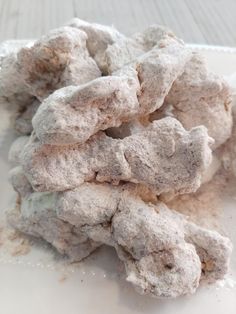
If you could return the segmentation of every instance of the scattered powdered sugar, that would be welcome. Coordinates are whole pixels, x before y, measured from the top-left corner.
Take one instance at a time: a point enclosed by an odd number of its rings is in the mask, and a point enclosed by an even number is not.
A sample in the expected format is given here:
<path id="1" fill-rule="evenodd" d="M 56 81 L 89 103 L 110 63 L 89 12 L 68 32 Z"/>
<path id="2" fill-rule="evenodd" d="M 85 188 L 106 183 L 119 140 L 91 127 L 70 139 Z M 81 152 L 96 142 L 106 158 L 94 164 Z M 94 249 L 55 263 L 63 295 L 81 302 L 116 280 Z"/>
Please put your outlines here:
<path id="1" fill-rule="evenodd" d="M 222 199 L 223 195 L 226 191 L 226 187 L 229 180 L 227 176 L 223 170 L 219 170 L 212 180 L 202 185 L 196 193 L 180 195 L 175 198 L 166 204 L 171 208 L 181 213 L 186 215 L 193 222 L 203 227 L 220 231 L 222 231 L 222 227 L 220 223 L 220 219 L 223 214 L 223 203 Z"/>
<path id="2" fill-rule="evenodd" d="M 216 287 L 217 289 L 224 288 L 229 288 L 231 289 L 236 287 L 236 280 L 232 279 L 233 278 L 229 276 L 225 276 L 225 278 L 221 280 L 218 280 L 216 283 Z"/>

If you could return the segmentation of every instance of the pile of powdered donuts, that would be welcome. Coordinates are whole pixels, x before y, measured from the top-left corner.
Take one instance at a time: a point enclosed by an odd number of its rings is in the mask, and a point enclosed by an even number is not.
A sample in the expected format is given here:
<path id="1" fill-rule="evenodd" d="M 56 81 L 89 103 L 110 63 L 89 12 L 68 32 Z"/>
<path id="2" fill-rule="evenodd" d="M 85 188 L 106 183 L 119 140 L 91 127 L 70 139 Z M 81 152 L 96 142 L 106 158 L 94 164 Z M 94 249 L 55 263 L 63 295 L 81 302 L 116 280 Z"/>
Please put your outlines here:
<path id="1" fill-rule="evenodd" d="M 167 206 L 167 202 L 183 194 L 194 194 L 205 181 L 211 179 L 215 172 L 215 159 L 223 159 L 228 172 L 236 174 L 236 131 L 233 122 L 232 98 L 230 88 L 224 79 L 208 70 L 204 58 L 198 53 L 191 50 L 169 30 L 159 25 L 154 25 L 128 38 L 112 27 L 88 23 L 79 19 L 73 19 L 66 26 L 53 30 L 38 40 L 12 50 L 0 58 L 0 97 L 10 110 L 16 111 L 15 128 L 21 134 L 12 145 L 9 154 L 10 163 L 14 166 L 10 172 L 10 180 L 18 196 L 15 208 L 7 213 L 8 222 L 16 229 L 26 234 L 41 238 L 48 242 L 71 261 L 81 261 L 102 245 L 113 246 L 125 266 L 126 278 L 139 293 L 162 298 L 171 298 L 194 293 L 203 281 L 212 283 L 224 277 L 228 270 L 232 246 L 231 241 L 225 236 L 194 223 L 187 217 Z"/>

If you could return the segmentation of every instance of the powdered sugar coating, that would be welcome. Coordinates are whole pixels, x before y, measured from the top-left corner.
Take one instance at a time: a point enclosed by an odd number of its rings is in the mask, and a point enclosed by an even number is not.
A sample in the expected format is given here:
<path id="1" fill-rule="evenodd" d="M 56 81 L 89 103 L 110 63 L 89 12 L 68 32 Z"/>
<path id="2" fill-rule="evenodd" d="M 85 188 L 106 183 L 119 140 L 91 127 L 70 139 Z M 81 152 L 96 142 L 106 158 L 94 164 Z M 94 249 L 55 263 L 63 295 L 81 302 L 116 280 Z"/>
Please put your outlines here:
<path id="1" fill-rule="evenodd" d="M 168 106 L 172 106 L 171 115 L 177 118 L 187 130 L 198 125 L 205 125 L 208 130 L 209 136 L 215 139 L 213 150 L 222 144 L 230 137 L 232 128 L 231 99 L 230 88 L 224 79 L 212 73 L 207 69 L 205 60 L 197 53 L 193 53 L 191 60 L 186 64 L 184 73 L 177 78 L 165 100 L 165 105 L 166 111 Z"/>
<path id="2" fill-rule="evenodd" d="M 24 147 L 28 142 L 29 140 L 29 136 L 21 136 L 16 139 L 15 140 L 12 144 L 9 151 L 8 155 L 8 159 L 11 164 L 15 166 L 20 164 L 20 155 Z"/>
<path id="3" fill-rule="evenodd" d="M 43 101 L 33 121 L 34 129 L 30 139 L 20 139 L 14 143 L 9 156 L 16 167 L 10 171 L 10 180 L 19 197 L 16 208 L 8 217 L 10 223 L 17 229 L 28 234 L 43 238 L 72 260 L 81 260 L 102 244 L 112 245 L 125 265 L 127 278 L 141 294 L 149 294 L 155 297 L 175 297 L 195 292 L 201 280 L 214 281 L 222 278 L 227 271 L 232 246 L 229 240 L 217 233 L 199 227 L 158 201 L 157 194 L 159 199 L 184 193 L 193 193 L 200 185 L 211 161 L 211 147 L 216 148 L 230 136 L 231 126 L 231 109 L 229 89 L 224 80 L 208 71 L 203 60 L 196 54 L 192 54 L 174 34 L 164 28 L 154 25 L 128 39 L 112 28 L 75 19 L 67 26 L 53 31 L 29 47 L 0 58 L 3 65 L 0 71 L 0 95 L 12 103 L 17 102 L 25 111 L 17 123 L 19 130 L 28 134 L 32 131 L 31 118 L 34 113 L 31 104 L 35 97 Z M 226 149 L 229 169 L 234 166 L 234 138 Z M 149 116 L 154 110 L 159 118 L 170 114 L 178 119 L 168 118 L 150 123 Z M 205 127 L 194 127 L 203 124 L 208 128 L 209 136 Z M 101 77 L 101 72 L 110 76 Z"/>
<path id="4" fill-rule="evenodd" d="M 126 65 L 136 60 L 138 57 L 152 49 L 153 47 L 158 46 L 163 39 L 173 38 L 180 43 L 181 43 L 170 30 L 165 27 L 158 25 L 151 25 L 143 31 L 139 33 L 136 33 L 130 37 L 121 38 L 112 44 L 108 46 L 105 52 L 105 58 L 107 65 L 107 72 L 112 73 L 120 69 Z"/>
<path id="5" fill-rule="evenodd" d="M 28 87 L 24 83 L 21 78 L 21 76 L 18 70 L 17 56 L 16 52 L 12 52 L 7 55 L 1 60 L 0 75 L 0 97 L 9 102 L 9 107 L 14 106 L 19 106 L 20 108 L 24 108 L 31 104 L 33 100 L 33 96 L 30 93 Z"/>
<path id="6" fill-rule="evenodd" d="M 85 142 L 94 134 L 100 130 L 104 130 L 113 126 L 119 126 L 124 121 L 129 120 L 138 114 L 139 110 L 139 104 L 137 98 L 137 92 L 138 88 L 135 82 L 132 78 L 124 77 L 109 76 L 99 78 L 88 83 L 77 87 L 66 87 L 55 92 L 43 102 L 32 121 L 36 134 L 42 143 L 57 145 L 63 145 L 76 143 L 81 144 Z"/>
<path id="7" fill-rule="evenodd" d="M 0 81 L 0 85 L 1 89 L 0 96 L 8 100 L 9 102 L 16 103 L 25 109 L 33 100 L 33 96 L 42 99 L 58 88 L 69 85 L 73 85 L 82 84 L 102 75 L 94 60 L 89 55 L 86 46 L 87 35 L 83 31 L 68 27 L 63 27 L 58 29 L 54 30 L 31 45 L 22 48 L 7 55 L 1 60 Z"/>
<path id="8" fill-rule="evenodd" d="M 81 260 L 87 256 L 100 245 L 100 243 L 92 241 L 83 233 L 75 227 L 57 217 L 54 205 L 55 205 L 55 195 L 45 192 L 47 193 L 33 193 L 22 199 L 21 202 L 15 209 L 8 213 L 8 222 L 20 231 L 33 236 L 42 238 L 53 245 L 61 254 L 66 255 L 72 260 Z"/>
<path id="9" fill-rule="evenodd" d="M 155 297 L 176 297 L 180 295 L 193 293 L 197 289 L 201 276 L 207 279 L 214 280 L 221 278 L 227 272 L 229 256 L 231 251 L 231 242 L 215 232 L 208 231 L 190 223 L 182 215 L 170 210 L 161 202 L 154 205 L 144 203 L 138 196 L 133 193 L 132 188 L 124 186 L 114 187 L 108 184 L 98 185 L 88 183 L 70 191 L 51 193 L 39 193 L 35 192 L 22 199 L 21 207 L 9 214 L 10 223 L 20 231 L 42 237 L 47 241 L 51 243 L 61 252 L 76 260 L 80 260 L 84 257 L 101 242 L 115 247 L 120 258 L 125 264 L 127 275 L 127 280 L 131 282 L 141 294 L 150 294 Z M 204 273 L 200 273 L 203 266 Z M 67 241 L 70 245 L 65 245 Z M 211 260 L 211 270 L 209 267 Z"/>
<path id="10" fill-rule="evenodd" d="M 134 63 L 134 66 L 137 71 L 140 84 L 140 92 L 138 97 L 141 108 L 141 113 L 145 115 L 146 114 L 154 111 L 162 106 L 165 98 L 168 93 L 169 92 L 174 81 L 183 73 L 185 64 L 190 59 L 190 51 L 180 42 L 168 37 L 160 41 L 159 44 L 145 54 L 140 56 Z"/>
<path id="11" fill-rule="evenodd" d="M 232 249 L 232 244 L 228 238 L 222 236 L 218 233 L 214 231 L 208 230 L 195 225 L 194 223 L 188 223 L 185 228 L 186 235 L 185 237 L 186 241 L 191 243 L 194 245 L 202 263 L 202 279 L 209 282 L 213 282 L 217 280 L 222 278 L 226 274 L 229 267 L 229 257 L 231 253 Z"/>
<path id="12" fill-rule="evenodd" d="M 9 173 L 9 180 L 11 184 L 15 191 L 19 193 L 21 197 L 24 197 L 28 195 L 33 192 L 32 186 L 31 185 L 25 175 L 22 167 L 21 166 L 17 166 L 13 168 L 12 168 Z"/>
<path id="13" fill-rule="evenodd" d="M 125 68 L 115 73 L 110 77 L 105 77 L 92 81 L 85 85 L 77 87 L 67 87 L 56 92 L 52 95 L 42 104 L 33 120 L 33 125 L 39 139 L 44 143 L 60 145 L 62 144 L 83 143 L 92 135 L 101 130 L 111 127 L 119 126 L 122 122 L 134 119 L 135 117 L 149 114 L 161 106 L 173 82 L 182 71 L 190 53 L 178 43 L 165 47 L 166 43 L 162 42 L 161 48 L 156 48 L 144 55 L 131 67 Z"/>
<path id="14" fill-rule="evenodd" d="M 87 34 L 87 47 L 91 57 L 93 57 L 96 62 L 103 73 L 107 73 L 107 63 L 105 55 L 105 52 L 108 46 L 114 43 L 119 40 L 122 40 L 126 38 L 123 34 L 119 33 L 115 28 L 95 23 L 89 23 L 77 18 L 71 20 L 65 25 L 79 29 L 83 31 Z"/>
<path id="15" fill-rule="evenodd" d="M 73 28 L 67 27 L 64 27 L 51 31 L 48 35 L 44 36 L 39 40 L 35 42 L 31 48 L 22 48 L 17 55 L 17 59 L 20 76 L 29 89 L 31 94 L 35 96 L 39 99 L 43 99 L 58 88 L 70 85 L 76 85 L 85 83 L 101 75 L 99 70 L 95 62 L 89 55 L 86 46 L 87 35 L 83 31 Z"/>
<path id="16" fill-rule="evenodd" d="M 176 119 L 170 118 L 166 118 L 161 120 L 156 121 L 141 132 L 136 133 L 123 139 L 115 139 L 108 137 L 102 132 L 96 134 L 83 145 L 69 145 L 65 146 L 43 145 L 33 137 L 23 151 L 21 157 L 21 163 L 28 178 L 35 190 L 42 191 L 60 191 L 76 187 L 85 182 L 95 179 L 101 182 L 110 182 L 116 185 L 120 180 L 138 183 L 143 183 L 153 190 L 158 194 L 165 192 L 185 193 L 194 191 L 199 187 L 202 174 L 211 162 L 211 150 L 209 147 L 212 141 L 208 136 L 205 127 L 197 127 L 188 132 L 182 126 Z"/>

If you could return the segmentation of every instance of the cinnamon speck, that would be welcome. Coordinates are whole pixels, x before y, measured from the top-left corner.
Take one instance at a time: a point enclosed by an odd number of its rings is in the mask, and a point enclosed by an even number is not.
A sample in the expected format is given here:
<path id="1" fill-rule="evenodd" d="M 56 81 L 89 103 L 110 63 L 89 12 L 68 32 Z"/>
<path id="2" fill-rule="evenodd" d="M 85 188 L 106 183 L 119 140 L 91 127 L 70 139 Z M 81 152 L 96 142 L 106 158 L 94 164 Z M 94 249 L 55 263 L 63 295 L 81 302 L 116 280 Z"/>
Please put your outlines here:
<path id="1" fill-rule="evenodd" d="M 61 283 L 65 282 L 68 278 L 68 275 L 66 274 L 62 274 L 62 275 L 59 279 L 60 284 Z"/>

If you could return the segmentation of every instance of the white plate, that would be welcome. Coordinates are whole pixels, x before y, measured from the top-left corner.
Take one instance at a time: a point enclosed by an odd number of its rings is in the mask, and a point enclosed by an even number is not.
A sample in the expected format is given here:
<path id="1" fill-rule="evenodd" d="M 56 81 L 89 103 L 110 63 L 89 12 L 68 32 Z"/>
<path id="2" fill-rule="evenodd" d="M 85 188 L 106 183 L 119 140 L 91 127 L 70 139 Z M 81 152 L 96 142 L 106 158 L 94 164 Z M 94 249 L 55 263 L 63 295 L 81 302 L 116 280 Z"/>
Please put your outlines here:
<path id="1" fill-rule="evenodd" d="M 236 279 L 236 253 L 233 254 L 230 273 L 226 280 L 214 285 L 200 288 L 195 295 L 171 300 L 158 300 L 145 296 L 138 295 L 129 284 L 124 281 L 122 270 L 122 265 L 117 259 L 114 251 L 109 248 L 102 248 L 85 261 L 73 266 L 64 266 L 63 261 L 55 260 L 55 256 L 49 248 L 38 245 L 37 247 L 33 247 L 28 255 L 17 257 L 13 257 L 0 248 L 0 314 L 74 314 L 83 313 L 109 314 L 154 313 L 169 314 L 180 313 L 187 314 L 210 313 L 219 314 L 223 313 L 230 314 L 236 314 L 236 287 L 234 283 Z M 4 110 L 0 108 L 0 173 L 1 177 L 0 184 L 0 209 L 2 218 L 5 210 L 12 206 L 12 199 L 14 194 L 7 180 L 9 167 L 7 160 L 8 150 L 14 136 L 13 131 L 9 128 L 8 115 Z M 218 47 L 197 46 L 206 56 L 213 71 L 227 75 L 236 72 L 236 52 L 232 50 L 223 50 Z M 227 227 L 228 234 L 236 247 L 236 201 L 228 198 L 225 202 L 225 209 L 224 222 Z"/>

